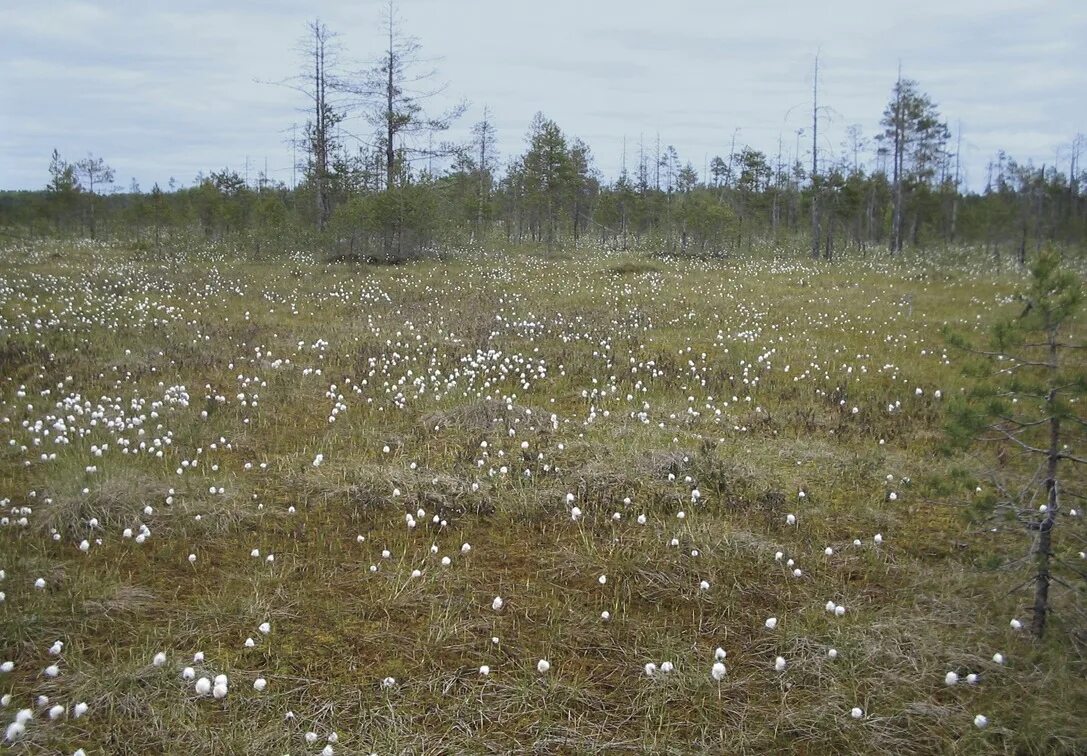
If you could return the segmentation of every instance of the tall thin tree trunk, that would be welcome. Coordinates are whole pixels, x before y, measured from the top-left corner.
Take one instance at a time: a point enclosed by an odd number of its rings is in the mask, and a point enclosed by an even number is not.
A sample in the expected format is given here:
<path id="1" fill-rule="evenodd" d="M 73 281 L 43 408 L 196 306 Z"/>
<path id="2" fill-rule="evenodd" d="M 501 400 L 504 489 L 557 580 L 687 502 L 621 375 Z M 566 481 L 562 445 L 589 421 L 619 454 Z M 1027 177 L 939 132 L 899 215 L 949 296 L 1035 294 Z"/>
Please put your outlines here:
<path id="1" fill-rule="evenodd" d="M 818 259 L 820 243 L 819 210 L 819 192 L 817 155 L 818 109 L 817 101 L 818 85 L 819 58 L 817 53 L 815 60 L 813 82 L 813 100 L 812 117 L 813 121 L 812 136 L 812 169 L 811 173 L 812 189 L 811 214 L 811 251 L 812 259 Z"/>
<path id="2" fill-rule="evenodd" d="M 1049 608 L 1048 596 L 1051 579 L 1050 567 L 1052 530 L 1055 524 L 1059 506 L 1057 474 L 1061 451 L 1060 436 L 1060 419 L 1056 405 L 1057 388 L 1053 387 L 1046 394 L 1046 404 L 1049 415 L 1049 446 L 1047 450 L 1047 474 L 1046 478 L 1047 504 L 1046 516 L 1040 524 L 1035 549 L 1035 561 L 1036 569 L 1032 629 L 1035 636 L 1041 639 L 1045 630 Z M 1058 367 L 1058 356 L 1057 333 L 1051 328 L 1048 334 L 1049 353 L 1047 367 L 1051 375 L 1050 384 L 1055 384 Z"/>
<path id="3" fill-rule="evenodd" d="M 903 120 L 901 67 L 900 66 L 896 89 L 894 117 L 893 196 L 892 228 L 889 246 L 892 253 L 900 252 L 902 248 L 902 171 L 904 164 L 904 127 Z"/>

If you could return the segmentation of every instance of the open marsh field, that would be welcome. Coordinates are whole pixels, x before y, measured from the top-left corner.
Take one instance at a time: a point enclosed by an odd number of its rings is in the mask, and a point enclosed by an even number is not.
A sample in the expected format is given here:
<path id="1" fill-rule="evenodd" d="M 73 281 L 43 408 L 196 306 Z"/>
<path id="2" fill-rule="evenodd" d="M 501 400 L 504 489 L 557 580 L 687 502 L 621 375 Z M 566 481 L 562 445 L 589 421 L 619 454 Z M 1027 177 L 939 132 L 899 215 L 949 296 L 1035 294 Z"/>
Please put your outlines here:
<path id="1" fill-rule="evenodd" d="M 993 454 L 945 450 L 946 405 L 971 381 L 940 331 L 946 324 L 979 340 L 996 317 L 1011 310 L 1022 273 L 980 262 L 870 259 L 812 263 L 795 253 L 703 262 L 584 251 L 554 256 L 476 251 L 398 266 L 330 266 L 302 252 L 279 262 L 244 262 L 205 249 L 165 262 L 119 245 L 42 241 L 0 250 L 0 656 L 4 727 L 24 708 L 34 715 L 10 750 L 17 754 L 293 753 L 1064 753 L 1087 751 L 1083 599 L 1054 587 L 1054 614 L 1044 643 L 1030 638 L 1029 594 L 1012 591 L 1024 577 L 1003 563 L 1030 550 L 1027 535 L 978 515 L 996 495 L 984 474 Z M 1067 517 L 1056 555 L 1082 567 L 1083 518 Z"/>

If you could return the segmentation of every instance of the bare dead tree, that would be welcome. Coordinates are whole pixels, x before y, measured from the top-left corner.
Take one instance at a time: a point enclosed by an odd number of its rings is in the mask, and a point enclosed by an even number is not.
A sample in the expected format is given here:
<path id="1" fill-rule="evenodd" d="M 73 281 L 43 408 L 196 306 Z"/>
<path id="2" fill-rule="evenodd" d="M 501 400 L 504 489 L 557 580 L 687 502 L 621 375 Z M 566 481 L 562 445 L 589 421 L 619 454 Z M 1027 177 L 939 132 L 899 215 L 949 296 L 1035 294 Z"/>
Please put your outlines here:
<path id="1" fill-rule="evenodd" d="M 820 254 L 819 194 L 820 190 L 818 171 L 818 91 L 819 53 L 815 57 L 813 77 L 812 126 L 812 164 L 811 175 L 812 189 L 811 212 L 811 253 L 812 259 L 818 259 Z"/>
<path id="2" fill-rule="evenodd" d="M 312 187 L 314 195 L 315 224 L 318 232 L 324 229 L 332 213 L 330 179 L 332 157 L 338 146 L 334 128 L 346 118 L 345 107 L 335 96 L 342 86 L 338 71 L 340 49 L 336 41 L 338 35 L 330 31 L 318 18 L 307 24 L 307 33 L 297 48 L 306 60 L 305 68 L 298 75 L 282 81 L 267 82 L 290 89 L 304 96 L 308 102 L 303 110 L 308 115 L 301 142 L 306 160 L 304 171 Z"/>
<path id="3" fill-rule="evenodd" d="M 437 114 L 426 114 L 423 104 L 445 92 L 447 84 L 434 84 L 437 74 L 436 70 L 425 66 L 427 62 L 420 57 L 421 45 L 417 39 L 403 33 L 394 0 L 388 0 L 384 23 L 385 47 L 379 59 L 373 66 L 344 82 L 340 88 L 355 98 L 355 105 L 363 110 L 366 118 L 378 132 L 380 145 L 384 154 L 385 190 L 391 190 L 410 174 L 410 161 L 450 156 L 456 152 L 457 146 L 445 143 L 433 144 L 433 135 L 447 130 L 466 108 L 465 103 L 457 104 Z"/>

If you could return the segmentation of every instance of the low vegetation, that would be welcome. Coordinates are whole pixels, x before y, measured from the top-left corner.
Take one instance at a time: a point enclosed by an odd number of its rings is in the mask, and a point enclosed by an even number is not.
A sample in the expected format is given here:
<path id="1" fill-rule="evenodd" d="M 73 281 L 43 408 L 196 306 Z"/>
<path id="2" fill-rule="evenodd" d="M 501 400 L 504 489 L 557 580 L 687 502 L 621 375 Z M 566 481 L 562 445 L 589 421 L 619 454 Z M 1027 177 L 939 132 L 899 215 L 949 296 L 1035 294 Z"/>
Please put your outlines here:
<path id="1" fill-rule="evenodd" d="M 1015 448 L 948 444 L 949 403 L 980 385 L 963 350 L 940 334 L 948 326 L 966 343 L 983 343 L 992 323 L 1022 311 L 1023 272 L 974 255 L 845 259 L 832 266 L 778 249 L 725 259 L 660 257 L 570 248 L 544 256 L 509 250 L 456 250 L 396 267 L 329 264 L 317 252 L 254 263 L 207 244 L 163 261 L 123 243 L 38 241 L 8 244 L 0 263 L 0 654 L 4 725 L 12 753 L 381 753 L 547 752 L 1068 753 L 1084 751 L 1085 619 L 1081 583 L 1053 584 L 1047 634 L 1039 641 L 1031 633 L 1030 543 L 1018 521 L 999 518 L 993 473 L 1029 469 Z M 1061 530 L 1054 530 L 1053 558 L 1083 571 L 1082 501 L 1083 472 L 1066 470 Z M 1071 319 L 1065 336 L 1082 344 L 1082 319 Z M 1082 434 L 1069 436 L 1070 453 L 1082 453 Z"/>

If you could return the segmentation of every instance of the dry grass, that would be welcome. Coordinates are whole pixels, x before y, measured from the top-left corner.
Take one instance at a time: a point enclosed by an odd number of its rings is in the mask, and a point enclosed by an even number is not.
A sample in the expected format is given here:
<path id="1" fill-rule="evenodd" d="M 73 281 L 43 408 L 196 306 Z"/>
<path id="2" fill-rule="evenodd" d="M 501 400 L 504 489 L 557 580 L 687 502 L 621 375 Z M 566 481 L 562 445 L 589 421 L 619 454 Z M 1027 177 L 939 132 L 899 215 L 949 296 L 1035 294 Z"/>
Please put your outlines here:
<path id="1" fill-rule="evenodd" d="M 1010 282 L 977 272 L 965 288 L 927 264 L 737 262 L 503 257 L 375 268 L 217 264 L 214 274 L 197 258 L 167 271 L 146 262 L 112 273 L 109 259 L 79 252 L 31 265 L 13 257 L 6 281 L 36 294 L 52 310 L 125 320 L 122 328 L 77 324 L 0 349 L 18 359 L 12 380 L 0 384 L 4 433 L 57 400 L 57 383 L 86 396 L 161 401 L 165 385 L 184 384 L 193 401 L 124 431 L 131 443 L 172 431 L 164 457 L 89 453 L 108 436 L 100 426 L 45 465 L 9 447 L 0 452 L 0 496 L 32 509 L 28 527 L 1 528 L 0 658 L 17 662 L 0 683 L 21 708 L 37 695 L 92 707 L 87 718 L 35 723 L 13 753 L 316 753 L 336 730 L 339 753 L 1073 753 L 1086 751 L 1082 598 L 1061 591 L 1050 637 L 1039 644 L 1007 627 L 1012 615 L 1027 619 L 1013 570 L 994 569 L 996 555 L 1025 551 L 1026 540 L 967 520 L 981 476 L 974 459 L 939 454 L 942 407 L 929 397 L 963 385 L 957 367 L 932 356 L 934 326 L 948 319 L 990 319 Z M 207 655 L 198 674 L 229 674 L 232 690 L 223 702 L 197 697 L 179 675 L 197 650 Z M 464 360 L 482 347 L 522 360 L 484 374 Z M 141 318 L 144 297 L 178 309 L 168 328 Z M 728 650 L 726 680 L 715 683 L 708 674 L 718 645 Z M 65 641 L 59 678 L 42 676 L 56 639 Z M 979 686 L 943 686 L 948 670 L 981 675 Z M 142 545 L 119 535 L 142 521 L 153 533 Z M 648 678 L 642 667 L 668 660 L 676 672 Z M 332 384 L 348 406 L 330 425 Z M 75 282 L 87 279 L 109 296 L 87 299 Z M 0 301 L 8 324 L 24 300 Z M 913 296 L 912 321 L 897 314 L 904 296 Z M 828 599 L 849 608 L 841 619 L 824 611 Z M 181 460 L 200 457 L 200 468 L 178 475 Z M 547 378 L 525 368 L 530 359 L 546 362 Z M 19 384 L 51 395 L 16 398 Z M 51 293 L 40 269 L 66 284 Z M 545 677 L 534 671 L 540 657 L 554 665 Z M 977 712 L 990 717 L 988 730 L 972 726 Z M 584 513 L 572 521 L 567 493 Z M 426 511 L 409 530 L 404 514 Z"/>

